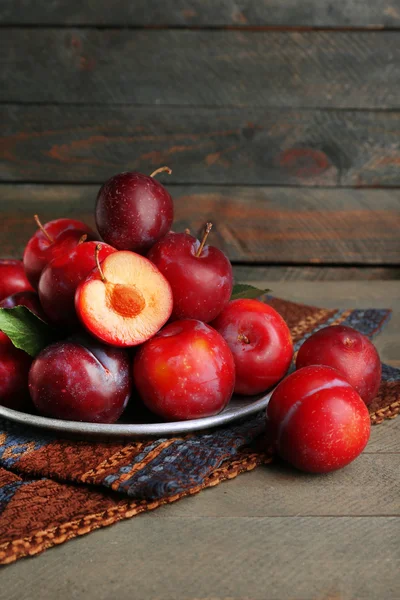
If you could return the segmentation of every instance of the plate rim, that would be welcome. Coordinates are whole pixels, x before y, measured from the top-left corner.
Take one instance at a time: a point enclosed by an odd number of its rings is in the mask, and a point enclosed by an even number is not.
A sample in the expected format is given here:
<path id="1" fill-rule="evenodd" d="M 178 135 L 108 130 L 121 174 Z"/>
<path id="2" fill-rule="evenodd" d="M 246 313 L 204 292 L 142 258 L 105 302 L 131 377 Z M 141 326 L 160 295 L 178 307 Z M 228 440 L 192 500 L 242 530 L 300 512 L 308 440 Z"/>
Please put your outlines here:
<path id="1" fill-rule="evenodd" d="M 258 412 L 266 407 L 273 391 L 273 389 L 247 405 L 225 411 L 213 416 L 183 421 L 152 423 L 118 423 L 110 424 L 73 421 L 51 418 L 18 411 L 0 405 L 0 416 L 17 423 L 36 428 L 73 434 L 98 435 L 109 437 L 129 437 L 171 435 L 193 432 L 216 427 L 235 421 Z"/>

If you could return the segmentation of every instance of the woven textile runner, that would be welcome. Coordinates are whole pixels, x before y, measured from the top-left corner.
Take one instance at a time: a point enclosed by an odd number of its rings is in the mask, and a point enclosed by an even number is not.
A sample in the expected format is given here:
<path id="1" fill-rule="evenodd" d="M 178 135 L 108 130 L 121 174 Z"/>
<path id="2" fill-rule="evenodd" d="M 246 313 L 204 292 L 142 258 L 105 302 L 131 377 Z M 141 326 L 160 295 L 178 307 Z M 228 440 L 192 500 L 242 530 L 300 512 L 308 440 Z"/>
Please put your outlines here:
<path id="1" fill-rule="evenodd" d="M 32 555 L 77 536 L 194 494 L 273 460 L 264 432 L 264 413 L 255 417 L 231 426 L 187 436 L 129 442 L 103 442 L 62 440 L 53 434 L 0 419 L 0 564 L 7 564 L 25 556 Z M 390 311 L 384 309 L 356 310 L 344 310 L 324 309 L 296 304 L 266 296 L 265 301 L 272 305 L 285 319 L 291 329 L 296 350 L 311 333 L 327 325 L 343 323 L 357 329 L 369 337 L 373 337 L 389 319 Z M 379 395 L 370 407 L 371 423 L 376 424 L 395 417 L 400 411 L 400 370 L 384 365 L 382 382 Z"/>

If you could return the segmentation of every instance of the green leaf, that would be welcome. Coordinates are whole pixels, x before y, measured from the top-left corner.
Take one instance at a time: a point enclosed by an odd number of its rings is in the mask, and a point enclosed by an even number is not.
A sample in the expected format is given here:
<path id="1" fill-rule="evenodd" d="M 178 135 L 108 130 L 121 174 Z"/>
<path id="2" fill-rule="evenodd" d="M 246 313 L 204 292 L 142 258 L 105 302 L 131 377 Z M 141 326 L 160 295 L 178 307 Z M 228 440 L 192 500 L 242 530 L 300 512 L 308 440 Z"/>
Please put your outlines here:
<path id="1" fill-rule="evenodd" d="M 259 289 L 253 286 L 245 284 L 238 284 L 234 285 L 231 297 L 231 300 L 242 299 L 240 298 L 252 299 L 257 298 L 270 291 L 269 289 Z"/>
<path id="2" fill-rule="evenodd" d="M 11 308 L 0 308 L 0 331 L 4 332 L 10 339 L 14 346 L 24 351 L 34 357 L 44 348 L 55 340 L 54 333 L 51 327 L 45 323 L 25 306 L 18 306 Z"/>

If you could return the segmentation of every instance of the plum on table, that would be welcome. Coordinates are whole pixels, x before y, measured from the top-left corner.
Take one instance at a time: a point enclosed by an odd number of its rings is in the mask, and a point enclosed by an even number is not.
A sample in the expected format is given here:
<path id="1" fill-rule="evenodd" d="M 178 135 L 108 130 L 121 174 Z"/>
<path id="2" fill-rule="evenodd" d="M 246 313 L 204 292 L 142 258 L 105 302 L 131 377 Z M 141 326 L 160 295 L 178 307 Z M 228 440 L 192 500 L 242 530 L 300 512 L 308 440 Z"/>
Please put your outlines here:
<path id="1" fill-rule="evenodd" d="M 326 473 L 344 467 L 355 459 L 365 448 L 370 436 L 370 418 L 367 407 L 356 391 L 350 384 L 337 370 L 330 367 L 317 365 L 304 367 L 296 371 L 283 380 L 274 391 L 267 407 L 267 429 L 269 440 L 281 457 L 300 470 L 313 473 Z"/>
<path id="2" fill-rule="evenodd" d="M 368 338 L 353 328 L 342 325 L 336 325 L 323 328 L 309 337 L 302 345 L 299 350 L 296 361 L 296 368 L 312 365 L 325 365 L 337 369 L 349 382 L 356 390 L 367 405 L 371 403 L 378 393 L 381 380 L 381 362 L 376 348 Z"/>

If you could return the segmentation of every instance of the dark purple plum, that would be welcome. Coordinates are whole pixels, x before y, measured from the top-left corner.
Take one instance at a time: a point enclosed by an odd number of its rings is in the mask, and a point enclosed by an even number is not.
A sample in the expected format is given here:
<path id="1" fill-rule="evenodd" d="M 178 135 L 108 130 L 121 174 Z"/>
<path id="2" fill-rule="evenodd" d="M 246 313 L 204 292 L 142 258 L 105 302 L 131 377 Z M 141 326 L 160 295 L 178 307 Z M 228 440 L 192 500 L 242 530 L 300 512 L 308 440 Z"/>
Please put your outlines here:
<path id="1" fill-rule="evenodd" d="M 14 346 L 9 338 L 2 332 L 0 332 L 0 405 L 2 405 L 15 410 L 28 411 L 32 410 L 32 403 L 29 396 L 28 383 L 28 375 L 32 360 L 28 354 Z"/>
<path id="2" fill-rule="evenodd" d="M 30 367 L 32 363 L 32 358 L 25 352 L 16 348 L 8 337 L 2 332 L 0 332 L 0 405 L 17 410 L 31 412 L 33 408 L 32 402 L 30 398 L 28 386 L 28 375 Z M 40 318 L 46 320 L 40 304 L 38 295 L 32 291 L 21 291 L 6 297 L 0 303 L 0 308 L 12 308 L 19 305 L 26 306 Z"/>
<path id="3" fill-rule="evenodd" d="M 12 308 L 18 306 L 25 306 L 38 316 L 42 320 L 46 321 L 46 317 L 41 306 L 38 294 L 34 292 L 30 291 L 22 291 L 11 295 L 3 299 L 0 303 L 0 308 Z"/>
<path id="4" fill-rule="evenodd" d="M 1 300 L 14 293 L 27 290 L 33 290 L 25 274 L 23 262 L 19 260 L 9 259 L 0 259 L 0 300 Z"/>
<path id="5" fill-rule="evenodd" d="M 119 250 L 128 250 L 143 253 L 152 246 L 169 231 L 173 220 L 173 201 L 167 190 L 157 181 L 152 177 L 158 172 L 169 169 L 162 167 L 149 176 L 136 172 L 125 172 L 115 175 L 103 184 L 98 194 L 95 213 L 97 228 L 104 241 Z"/>
<path id="6" fill-rule="evenodd" d="M 32 400 L 38 411 L 43 415 L 61 419 L 100 423 L 113 423 L 120 417 L 129 399 L 132 388 L 132 381 L 130 371 L 130 360 L 126 351 L 104 345 L 85 335 L 76 335 L 64 341 L 53 344 L 44 349 L 35 359 L 29 373 L 29 388 Z"/>

